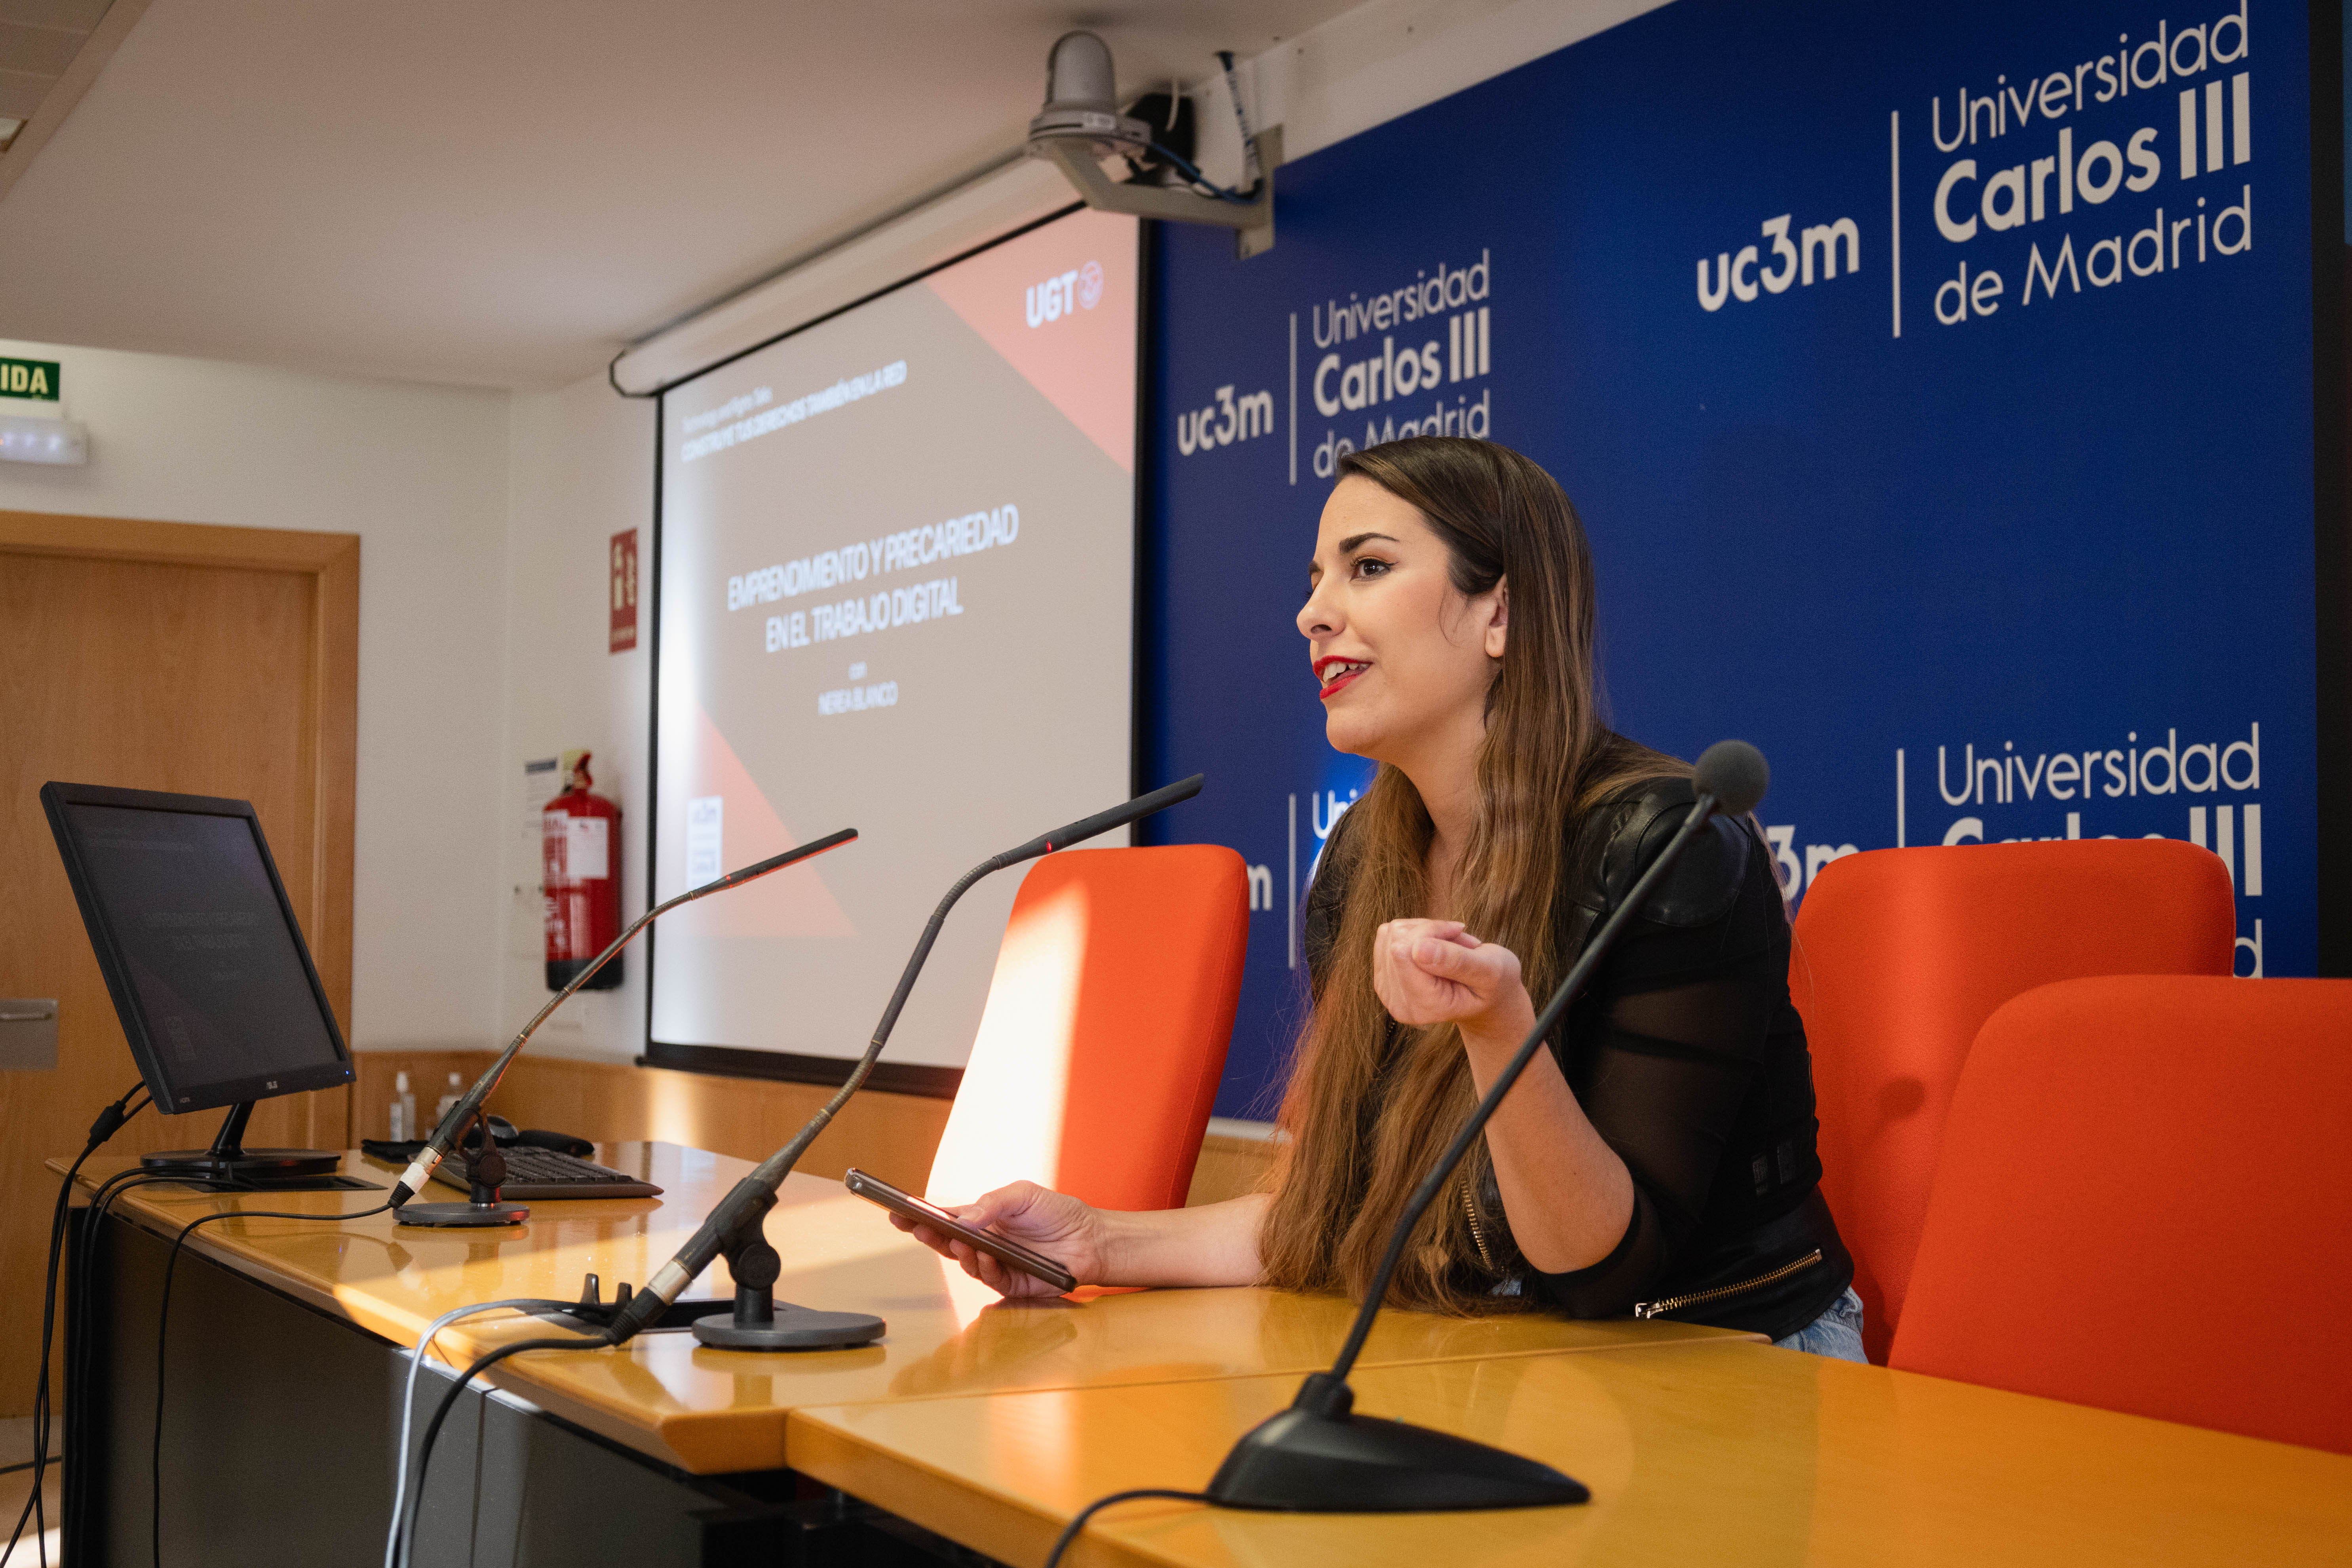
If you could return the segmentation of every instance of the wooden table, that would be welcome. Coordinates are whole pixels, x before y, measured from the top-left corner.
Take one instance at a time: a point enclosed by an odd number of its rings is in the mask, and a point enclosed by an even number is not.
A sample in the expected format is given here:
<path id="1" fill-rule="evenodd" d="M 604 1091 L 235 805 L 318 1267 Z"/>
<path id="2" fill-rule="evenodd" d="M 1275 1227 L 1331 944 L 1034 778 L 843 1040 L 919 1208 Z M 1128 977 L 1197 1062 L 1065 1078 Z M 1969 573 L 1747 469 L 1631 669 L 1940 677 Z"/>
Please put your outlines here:
<path id="1" fill-rule="evenodd" d="M 1309 1518 L 1139 1501 L 1097 1518 L 1072 1562 L 1189 1564 L 1392 1563 L 2352 1563 L 2352 1458 L 1782 1352 L 1739 1334 L 1670 1323 L 1581 1323 L 1535 1316 L 1465 1321 L 1394 1311 L 1382 1316 L 1354 1377 L 1360 1409 L 1462 1433 L 1553 1463 L 1592 1487 L 1586 1507 L 1483 1514 Z M 827 1180 L 793 1177 L 766 1226 L 785 1263 L 780 1298 L 887 1317 L 886 1339 L 859 1350 L 772 1355 L 707 1349 L 683 1332 L 649 1332 L 620 1350 L 532 1353 L 500 1364 L 492 1379 L 526 1403 L 483 1413 L 434 1471 L 440 1502 L 423 1560 L 709 1562 L 772 1546 L 783 1512 L 759 1510 L 812 1478 L 1004 1562 L 1035 1563 L 1061 1526 L 1092 1498 L 1137 1486 L 1201 1487 L 1238 1436 L 1288 1401 L 1301 1375 L 1328 1363 L 1352 1313 L 1338 1300 L 1251 1289 L 1088 1294 L 1061 1303 L 1003 1304 Z M 173 1302 L 173 1406 L 202 1400 L 206 1357 L 226 1382 L 210 1393 L 222 1453 L 278 1442 L 307 1364 L 341 1368 L 308 1429 L 316 1448 L 373 1441 L 331 1486 L 281 1486 L 252 1509 L 292 1547 L 320 1504 L 381 1530 L 393 1350 L 452 1305 L 518 1296 L 572 1299 L 590 1269 L 613 1286 L 646 1278 L 749 1166 L 670 1144 L 611 1144 L 599 1156 L 665 1186 L 663 1199 L 543 1204 L 515 1231 L 415 1230 L 390 1222 L 224 1221 L 194 1234 L 215 1305 L 184 1263 Z M 381 1200 L 361 1192 L 227 1196 L 159 1185 L 128 1192 L 116 1210 L 130 1232 L 154 1239 L 222 1206 L 351 1214 Z M 104 1468 L 144 1480 L 144 1406 L 131 1387 Z M 116 1335 L 135 1351 L 154 1330 L 153 1302 L 125 1288 L 109 1305 Z M 165 1495 L 184 1537 L 203 1523 L 178 1515 L 236 1488 L 166 1472 Z M 509 1319 L 444 1334 L 455 1361 L 546 1324 Z M 263 1454 L 241 1484 L 258 1489 L 308 1454 Z M 143 1528 L 131 1552 L 100 1535 L 88 1561 L 145 1559 Z M 352 1155 L 345 1170 L 387 1187 L 396 1172 Z M 264 1332 L 239 1316 L 263 1297 L 280 1302 Z M 267 1367 L 278 1380 L 257 1396 L 239 1382 Z M 700 1289 L 725 1293 L 723 1264 Z"/>
<path id="2" fill-rule="evenodd" d="M 1353 1308 L 1335 1298 L 1244 1289 L 1080 1293 L 1084 1299 L 1014 1306 L 892 1227 L 885 1213 L 827 1179 L 793 1174 L 765 1226 L 784 1264 L 776 1297 L 814 1308 L 876 1312 L 889 1325 L 881 1343 L 835 1352 L 767 1353 L 710 1350 L 684 1331 L 646 1333 L 619 1350 L 533 1352 L 500 1363 L 487 1376 L 550 1412 L 686 1472 L 704 1475 L 793 1467 L 788 1414 L 794 1408 L 936 1399 L 1003 1391 L 1157 1384 L 1265 1373 L 1300 1374 L 1328 1363 L 1344 1336 Z M 599 1162 L 642 1175 L 666 1190 L 656 1199 L 534 1202 L 530 1222 L 515 1229 L 451 1230 L 396 1226 L 389 1215 L 337 1226 L 283 1220 L 223 1221 L 194 1233 L 187 1248 L 394 1343 L 408 1346 L 434 1318 L 459 1304 L 514 1298 L 577 1299 L 585 1273 L 597 1272 L 608 1300 L 621 1280 L 640 1283 L 667 1259 L 750 1164 L 664 1142 L 600 1145 Z M 1671 1322 L 1580 1322 L 1533 1315 L 1469 1320 L 1394 1311 L 1381 1318 L 1361 1358 L 1369 1365 L 1566 1353 L 1753 1336 Z M 382 1202 L 381 1194 L 329 1192 L 227 1196 L 166 1184 L 131 1189 L 115 1211 L 151 1234 L 171 1236 L 197 1215 L 228 1207 L 351 1214 Z M 506 1339 L 549 1332 L 549 1324 L 504 1315 L 454 1326 L 436 1342 L 458 1363 Z M 352 1153 L 345 1172 L 389 1186 L 398 1171 Z M 732 1291 L 722 1259 L 695 1289 L 723 1296 Z M 131 1163 L 91 1161 L 85 1184 Z"/>
<path id="3" fill-rule="evenodd" d="M 1736 1342 L 1630 1350 L 1609 1355 L 1538 1355 L 1359 1368 L 1357 1409 L 1456 1432 L 1545 1461 L 1586 1482 L 1593 1500 L 1581 1507 L 1478 1513 L 1315 1517 L 1239 1512 L 1158 1500 L 1126 1503 L 1097 1516 L 1065 1563 L 1265 1568 L 1315 1563 L 1420 1568 L 1454 1563 L 1507 1565 L 1823 1564 L 2286 1564 L 2352 1563 L 2352 1458 Z M 1286 1374 L 795 1411 L 790 1442 L 801 1470 L 1006 1563 L 1034 1564 L 1066 1521 L 1092 1498 L 1138 1487 L 1202 1488 L 1235 1438 L 1289 1401 L 1298 1380 Z"/>

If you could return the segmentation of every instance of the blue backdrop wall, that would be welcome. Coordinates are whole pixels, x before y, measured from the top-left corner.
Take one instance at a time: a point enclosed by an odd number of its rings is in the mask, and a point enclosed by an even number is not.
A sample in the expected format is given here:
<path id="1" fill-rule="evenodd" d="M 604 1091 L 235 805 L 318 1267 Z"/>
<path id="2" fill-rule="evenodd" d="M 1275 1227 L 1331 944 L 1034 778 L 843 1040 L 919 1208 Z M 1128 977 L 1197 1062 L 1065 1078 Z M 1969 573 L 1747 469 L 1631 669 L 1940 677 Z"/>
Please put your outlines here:
<path id="1" fill-rule="evenodd" d="M 1220 1113 L 1269 1116 L 1304 1001 L 1296 912 L 1322 840 L 1370 768 L 1328 749 L 1295 615 L 1335 456 L 1388 437 L 1437 431 L 1488 437 L 1527 451 L 1562 479 L 1599 558 L 1604 676 L 1618 729 L 1687 757 L 1727 733 L 1761 744 L 1775 768 L 1762 816 L 1795 895 L 1836 855 L 1892 846 L 2118 835 L 2197 838 L 2230 859 L 2240 895 L 2240 973 L 2311 973 L 2316 925 L 2312 186 L 2307 17 L 2275 0 L 1941 7 L 1684 0 L 1282 169 L 1276 249 L 1239 263 L 1225 231 L 1161 225 L 1147 552 L 1144 770 L 1150 783 L 1205 769 L 1210 790 L 1156 826 L 1160 840 L 1231 843 L 1253 867 L 1250 960 Z"/>

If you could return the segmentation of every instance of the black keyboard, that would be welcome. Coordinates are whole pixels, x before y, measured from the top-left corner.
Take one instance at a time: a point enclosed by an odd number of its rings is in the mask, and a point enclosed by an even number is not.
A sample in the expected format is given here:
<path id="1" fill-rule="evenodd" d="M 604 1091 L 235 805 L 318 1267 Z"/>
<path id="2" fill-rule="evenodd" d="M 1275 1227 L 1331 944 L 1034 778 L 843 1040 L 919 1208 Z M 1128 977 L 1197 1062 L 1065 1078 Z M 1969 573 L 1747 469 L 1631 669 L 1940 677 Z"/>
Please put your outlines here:
<path id="1" fill-rule="evenodd" d="M 500 1150 L 507 1163 L 507 1176 L 499 1190 L 501 1199 L 515 1201 L 653 1197 L 664 1190 L 649 1182 L 564 1152 L 531 1147 L 510 1147 Z M 433 1180 L 469 1194 L 471 1186 L 470 1164 L 463 1153 L 451 1153 L 433 1171 Z"/>

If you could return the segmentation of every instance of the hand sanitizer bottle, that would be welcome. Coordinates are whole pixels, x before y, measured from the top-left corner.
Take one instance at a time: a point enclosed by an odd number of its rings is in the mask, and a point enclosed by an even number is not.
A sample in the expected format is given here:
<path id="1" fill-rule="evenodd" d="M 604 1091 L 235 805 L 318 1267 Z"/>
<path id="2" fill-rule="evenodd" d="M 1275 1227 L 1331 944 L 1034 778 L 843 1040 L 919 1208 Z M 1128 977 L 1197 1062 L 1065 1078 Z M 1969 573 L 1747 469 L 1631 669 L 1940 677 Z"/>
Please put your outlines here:
<path id="1" fill-rule="evenodd" d="M 462 1097 L 464 1087 L 459 1073 L 453 1071 L 448 1076 L 447 1092 L 437 1102 L 436 1110 L 436 1127 Z"/>
<path id="2" fill-rule="evenodd" d="M 396 1142 L 410 1141 L 418 1136 L 415 1127 L 416 1107 L 415 1097 L 411 1089 L 408 1074 L 404 1071 L 396 1073 L 394 1097 L 390 1107 L 389 1141 Z"/>

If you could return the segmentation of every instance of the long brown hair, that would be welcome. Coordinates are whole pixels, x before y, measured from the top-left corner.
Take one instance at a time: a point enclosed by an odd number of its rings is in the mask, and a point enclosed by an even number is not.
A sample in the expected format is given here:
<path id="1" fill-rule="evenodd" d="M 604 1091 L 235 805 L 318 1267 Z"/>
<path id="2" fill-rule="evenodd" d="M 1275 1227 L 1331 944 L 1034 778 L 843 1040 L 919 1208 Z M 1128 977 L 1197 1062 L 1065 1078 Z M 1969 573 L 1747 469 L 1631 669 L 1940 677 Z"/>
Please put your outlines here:
<path id="1" fill-rule="evenodd" d="M 1476 758 L 1477 813 L 1452 879 L 1454 918 L 1519 956 L 1528 994 L 1541 1001 L 1574 957 L 1554 950 L 1573 824 L 1598 799 L 1640 778 L 1688 772 L 1685 764 L 1613 734 L 1596 710 L 1594 662 L 1595 592 L 1590 548 L 1575 510 L 1551 475 L 1520 453 L 1483 440 L 1424 436 L 1382 444 L 1342 458 L 1339 473 L 1368 479 L 1413 506 L 1448 548 L 1451 586 L 1471 596 L 1507 584 L 1509 633 L 1486 697 L 1486 730 Z M 1426 912 L 1432 821 L 1412 783 L 1385 764 L 1330 841 L 1321 876 L 1344 875 L 1348 891 L 1314 1007 L 1303 1029 L 1279 1120 L 1286 1134 L 1259 1240 L 1265 1282 L 1360 1296 L 1412 1190 L 1458 1130 L 1476 1098 L 1455 1026 L 1408 1029 L 1393 1024 L 1372 989 L 1370 947 L 1380 923 Z M 1458 1199 L 1433 1204 L 1401 1259 L 1389 1299 L 1402 1305 L 1461 1313 L 1513 1309 L 1524 1300 L 1490 1294 L 1516 1253 L 1496 1247 L 1501 1215 L 1486 1215 L 1475 1237 L 1468 1207 Z M 1465 1162 L 1473 1190 L 1483 1186 L 1491 1163 L 1482 1135 Z"/>

